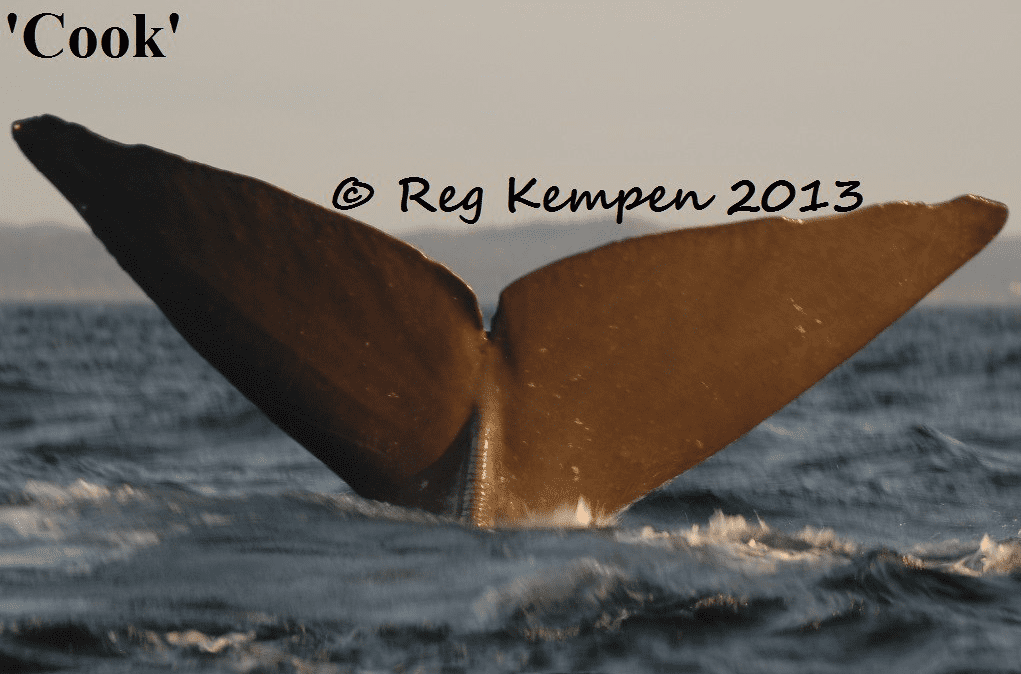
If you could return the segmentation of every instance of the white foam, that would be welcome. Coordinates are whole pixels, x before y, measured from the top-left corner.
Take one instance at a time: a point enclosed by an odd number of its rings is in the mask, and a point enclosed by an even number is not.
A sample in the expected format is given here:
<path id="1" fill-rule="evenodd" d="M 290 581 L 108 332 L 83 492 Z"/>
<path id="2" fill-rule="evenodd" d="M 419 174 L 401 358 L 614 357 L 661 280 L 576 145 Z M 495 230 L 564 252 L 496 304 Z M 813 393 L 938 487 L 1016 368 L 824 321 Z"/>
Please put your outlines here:
<path id="1" fill-rule="evenodd" d="M 783 427 L 773 422 L 764 422 L 760 425 L 777 435 L 778 435 L 800 441 L 805 441 L 808 436 L 804 428 L 800 428 L 793 430 Z"/>
<path id="2" fill-rule="evenodd" d="M 139 498 L 143 496 L 136 490 L 125 484 L 113 490 L 103 485 L 95 484 L 80 478 L 69 485 L 65 486 L 50 482 L 31 479 L 27 480 L 22 492 L 34 501 L 51 505 L 59 505 L 74 502 L 101 502 L 113 499 L 122 503 Z"/>
<path id="3" fill-rule="evenodd" d="M 7 527 L 21 539 L 40 539 L 59 540 L 64 537 L 63 524 L 60 520 L 52 511 L 36 506 L 11 506 L 7 507 L 0 507 L 0 526 Z"/>
<path id="4" fill-rule="evenodd" d="M 673 549 L 698 549 L 712 553 L 714 561 L 726 563 L 749 571 L 768 572 L 777 570 L 784 564 L 830 564 L 843 561 L 863 552 L 863 545 L 840 537 L 831 529 L 807 527 L 793 534 L 774 531 L 760 519 L 757 525 L 750 524 L 740 515 L 728 516 L 717 510 L 704 527 L 696 524 L 688 528 L 671 531 L 659 531 L 648 525 L 637 531 L 618 531 L 615 536 L 619 542 Z M 986 534 L 976 548 L 968 546 L 955 539 L 916 547 L 913 553 L 902 558 L 912 565 L 971 576 L 1014 573 L 1021 570 L 1021 537 L 997 541 Z M 963 556 L 951 562 L 944 561 L 947 554 L 958 554 Z M 944 559 L 933 560 L 934 554 Z"/>
<path id="5" fill-rule="evenodd" d="M 1021 539 L 1013 538 L 998 542 L 994 540 L 986 533 L 981 540 L 978 550 L 956 561 L 948 569 L 964 575 L 1007 574 L 1021 570 Z"/>
<path id="6" fill-rule="evenodd" d="M 59 546 L 49 545 L 35 547 L 27 550 L 0 553 L 0 568 L 24 567 L 41 568 L 69 567 L 73 569 L 84 570 L 88 568 L 87 560 L 92 556 L 93 551 L 81 546 Z"/>
<path id="7" fill-rule="evenodd" d="M 582 527 L 586 527 L 592 522 L 592 516 L 590 508 L 583 497 L 579 497 L 575 515 L 575 520 L 578 525 Z"/>
<path id="8" fill-rule="evenodd" d="M 717 509 L 705 527 L 696 524 L 688 528 L 671 531 L 658 531 L 647 525 L 638 531 L 617 531 L 617 538 L 620 542 L 676 549 L 697 549 L 712 553 L 716 561 L 748 570 L 767 573 L 776 571 L 782 563 L 799 563 L 828 564 L 846 558 L 858 550 L 858 546 L 837 537 L 833 531 L 828 529 L 819 530 L 808 527 L 793 535 L 773 530 L 761 519 L 753 525 L 740 515 L 727 516 Z"/>
<path id="9" fill-rule="evenodd" d="M 243 633 L 234 632 L 214 638 L 193 629 L 183 632 L 168 632 L 165 636 L 166 642 L 171 645 L 181 647 L 194 647 L 204 653 L 218 653 L 226 648 L 251 642 L 255 637 L 255 631 Z"/>
<path id="10" fill-rule="evenodd" d="M 105 519 L 83 515 L 83 505 L 116 502 L 113 508 L 119 508 L 121 504 L 142 498 L 141 494 L 127 485 L 112 489 L 80 479 L 67 486 L 36 480 L 28 480 L 22 492 L 31 500 L 29 505 L 0 506 L 0 568 L 62 568 L 75 572 L 87 571 L 95 564 L 128 557 L 138 549 L 157 545 L 161 539 L 160 533 L 143 528 L 111 526 Z"/>

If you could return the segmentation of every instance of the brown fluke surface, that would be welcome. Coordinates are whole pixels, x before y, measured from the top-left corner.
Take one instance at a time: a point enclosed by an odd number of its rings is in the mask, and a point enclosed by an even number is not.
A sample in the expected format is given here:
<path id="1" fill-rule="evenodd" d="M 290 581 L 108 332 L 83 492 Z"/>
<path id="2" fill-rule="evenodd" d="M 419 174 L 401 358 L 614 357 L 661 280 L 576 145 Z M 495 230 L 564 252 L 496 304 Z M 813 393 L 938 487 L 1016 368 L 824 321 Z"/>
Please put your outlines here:
<path id="1" fill-rule="evenodd" d="M 266 414 L 363 496 L 465 517 L 477 525 L 604 521 L 631 502 L 724 447 L 838 366 L 987 244 L 1006 222 L 1005 206 L 970 195 L 936 206 L 894 203 L 804 222 L 778 218 L 672 232 L 623 241 L 556 262 L 514 282 L 503 293 L 490 337 L 485 334 L 473 292 L 447 269 L 380 231 L 257 180 L 205 166 L 149 147 L 120 145 L 49 115 L 14 123 L 14 138 L 30 160 L 66 196 L 110 251 L 192 345 Z"/>
<path id="2" fill-rule="evenodd" d="M 198 164 L 147 146 L 114 143 L 58 118 L 46 116 L 14 123 L 14 137 L 32 163 L 64 194 L 110 251 L 197 351 L 275 422 L 364 496 L 441 510 L 445 490 L 411 490 L 416 474 L 427 470 L 449 452 L 471 415 L 479 376 L 483 324 L 473 294 L 459 279 L 409 246 L 361 223 L 293 196 L 263 182 Z M 457 465 L 444 476 L 457 475 Z"/>
<path id="3" fill-rule="evenodd" d="M 990 241 L 1007 219 L 1003 205 L 969 195 L 937 206 L 893 202 L 844 215 L 802 222 L 778 218 L 665 233 L 619 242 L 554 263 L 511 284 L 502 294 L 491 337 L 510 365 L 502 392 L 506 415 L 503 475 L 543 477 L 543 481 L 516 480 L 507 495 L 512 514 L 515 502 L 540 510 L 584 497 L 594 514 L 609 515 L 726 446 L 790 401 L 866 344 Z"/>

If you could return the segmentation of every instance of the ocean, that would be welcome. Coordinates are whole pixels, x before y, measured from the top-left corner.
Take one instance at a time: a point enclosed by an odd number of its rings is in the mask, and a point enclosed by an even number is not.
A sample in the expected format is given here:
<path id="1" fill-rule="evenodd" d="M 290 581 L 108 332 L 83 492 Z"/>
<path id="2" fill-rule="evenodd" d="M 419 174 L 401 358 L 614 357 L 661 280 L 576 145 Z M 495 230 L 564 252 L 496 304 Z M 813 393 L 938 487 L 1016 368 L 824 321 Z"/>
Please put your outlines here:
<path id="1" fill-rule="evenodd" d="M 0 316 L 0 672 L 874 672 L 1019 672 L 1021 662 L 1021 308 L 916 308 L 810 390 L 732 445 L 634 505 L 611 528 L 478 531 L 428 514 L 364 500 L 274 426 L 195 353 L 152 305 L 5 304 Z"/>

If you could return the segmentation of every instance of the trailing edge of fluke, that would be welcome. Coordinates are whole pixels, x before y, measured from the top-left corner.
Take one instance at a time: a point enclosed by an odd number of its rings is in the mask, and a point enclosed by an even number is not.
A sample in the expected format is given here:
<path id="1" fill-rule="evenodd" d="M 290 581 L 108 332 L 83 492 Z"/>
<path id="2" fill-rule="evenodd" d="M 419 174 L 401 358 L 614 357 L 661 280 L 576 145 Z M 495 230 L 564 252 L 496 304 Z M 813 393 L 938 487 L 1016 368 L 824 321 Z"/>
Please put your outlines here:
<path id="1" fill-rule="evenodd" d="M 12 134 L 26 156 L 73 205 L 120 264 L 142 287 L 189 343 L 271 419 L 365 497 L 461 517 L 478 526 L 605 522 L 638 498 L 723 448 L 838 366 L 985 246 L 1006 223 L 1006 206 L 971 195 L 937 205 L 892 203 L 807 221 L 775 218 L 669 232 L 617 242 L 549 264 L 504 288 L 490 333 L 485 332 L 475 296 L 460 279 L 407 244 L 335 211 L 325 209 L 258 180 L 198 164 L 147 146 L 115 143 L 50 115 L 15 122 Z"/>

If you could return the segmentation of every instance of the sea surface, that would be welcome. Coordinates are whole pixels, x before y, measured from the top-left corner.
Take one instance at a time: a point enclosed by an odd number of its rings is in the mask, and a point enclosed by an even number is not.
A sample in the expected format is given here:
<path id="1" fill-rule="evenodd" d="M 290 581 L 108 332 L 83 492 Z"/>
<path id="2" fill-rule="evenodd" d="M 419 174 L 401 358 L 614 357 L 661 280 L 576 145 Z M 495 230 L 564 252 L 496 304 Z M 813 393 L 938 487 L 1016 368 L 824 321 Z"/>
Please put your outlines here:
<path id="1" fill-rule="evenodd" d="M 476 531 L 449 520 L 356 498 L 343 483 L 275 427 L 194 352 L 152 306 L 0 305 L 0 672 L 808 672 L 1019 672 L 1021 665 L 1021 313 L 1018 309 L 915 309 L 827 378 L 737 442 L 636 504 L 609 529 Z"/>

